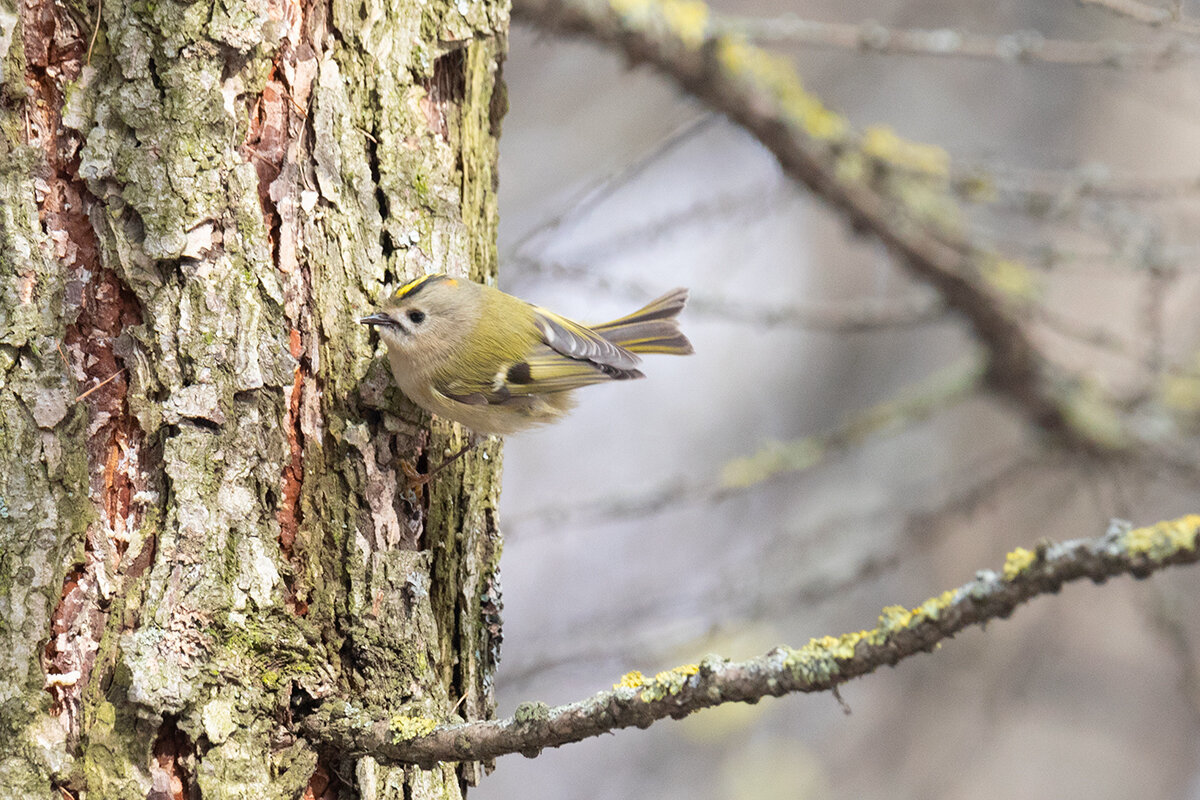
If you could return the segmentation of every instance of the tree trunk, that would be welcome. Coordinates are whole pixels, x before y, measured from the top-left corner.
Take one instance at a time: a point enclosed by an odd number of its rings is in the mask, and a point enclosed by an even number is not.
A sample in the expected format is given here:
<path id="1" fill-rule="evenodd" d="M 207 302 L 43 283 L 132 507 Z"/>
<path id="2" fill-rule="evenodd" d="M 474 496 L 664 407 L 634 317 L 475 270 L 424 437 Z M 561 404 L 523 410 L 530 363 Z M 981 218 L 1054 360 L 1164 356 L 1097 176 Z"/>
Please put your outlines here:
<path id="1" fill-rule="evenodd" d="M 495 144 L 505 99 L 499 75 L 509 12 L 498 2 L 398 4 L 335 0 L 329 5 L 107 0 L 95 5 L 0 0 L 0 265 L 0 448 L 0 794 L 33 798 L 353 798 L 456 797 L 479 776 L 479 764 L 426 770 L 380 767 L 367 756 L 319 751 L 291 733 L 297 720 L 331 699 L 395 716 L 397 727 L 492 715 L 491 677 L 499 644 L 498 445 L 480 447 L 423 490 L 408 486 L 399 463 L 438 463 L 464 432 L 426 417 L 400 396 L 358 318 L 403 280 L 434 270 L 490 281 L 496 270 Z"/>

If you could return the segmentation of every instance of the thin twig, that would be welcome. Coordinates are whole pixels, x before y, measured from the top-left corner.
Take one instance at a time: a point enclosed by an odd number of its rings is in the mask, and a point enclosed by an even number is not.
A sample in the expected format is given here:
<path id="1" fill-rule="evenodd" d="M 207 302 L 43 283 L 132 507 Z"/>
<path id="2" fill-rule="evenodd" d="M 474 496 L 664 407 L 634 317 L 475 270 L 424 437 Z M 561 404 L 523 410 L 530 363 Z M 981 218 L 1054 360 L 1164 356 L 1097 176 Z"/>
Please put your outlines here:
<path id="1" fill-rule="evenodd" d="M 1141 22 L 1152 25 L 1159 25 L 1170 22 L 1172 18 L 1172 11 L 1135 0 L 1077 0 L 1082 5 L 1089 5 L 1098 6 L 1119 15 Z"/>
<path id="2" fill-rule="evenodd" d="M 97 0 L 97 14 L 93 32 L 89 42 L 86 64 L 90 66 L 91 57 L 95 42 L 97 38 L 101 20 L 103 0 Z"/>
<path id="3" fill-rule="evenodd" d="M 844 452 L 873 436 L 896 432 L 928 419 L 935 413 L 965 399 L 979 388 L 983 371 L 979 359 L 974 358 L 944 369 L 917 385 L 906 389 L 885 402 L 851 414 L 834 430 L 822 435 L 807 437 L 784 443 L 772 443 L 752 455 L 732 460 L 722 469 L 721 492 L 739 491 L 784 474 L 809 469 L 832 453 Z"/>
<path id="4" fill-rule="evenodd" d="M 871 437 L 895 434 L 928 419 L 934 414 L 964 400 L 979 388 L 983 370 L 979 358 L 973 358 L 938 371 L 926 380 L 898 391 L 892 399 L 848 414 L 836 427 L 826 432 L 785 442 L 774 442 L 749 455 L 728 461 L 718 479 L 678 481 L 656 487 L 637 495 L 622 497 L 602 497 L 591 501 L 575 499 L 565 506 L 539 509 L 523 517 L 519 515 L 509 520 L 509 526 L 518 527 L 531 519 L 546 519 L 556 522 L 568 520 L 644 518 L 649 515 L 698 503 L 716 503 L 783 475 L 809 470 Z"/>
<path id="5" fill-rule="evenodd" d="M 60 341 L 56 341 L 56 348 L 69 374 L 71 370 L 71 366 L 67 357 L 63 350 L 62 345 Z"/>
<path id="6" fill-rule="evenodd" d="M 819 22 L 786 15 L 777 19 L 723 18 L 717 27 L 721 32 L 741 34 L 761 44 L 782 44 L 837 48 L 871 53 L 928 56 L 950 56 L 1010 63 L 1033 62 L 1054 65 L 1160 69 L 1200 58 L 1200 48 L 1183 40 L 1149 45 L 1110 41 L 1093 42 L 1048 38 L 1035 31 L 1021 31 L 1001 36 L 989 36 L 948 29 L 892 29 L 875 22 L 856 24 Z"/>
<path id="7" fill-rule="evenodd" d="M 530 242 L 560 227 L 567 221 L 584 213 L 644 172 L 666 154 L 692 139 L 708 128 L 718 119 L 716 115 L 705 113 L 685 122 L 657 143 L 648 151 L 613 174 L 604 175 L 583 188 L 574 199 L 565 204 L 564 210 L 545 219 L 519 236 L 509 249 L 513 257 L 519 255 Z"/>
<path id="8" fill-rule="evenodd" d="M 922 295 L 903 298 L 878 298 L 870 297 L 836 303 L 803 305 L 769 306 L 764 303 L 751 303 L 692 292 L 688 302 L 688 313 L 745 323 L 764 328 L 787 327 L 838 333 L 854 333 L 874 331 L 893 331 L 904 328 L 923 326 L 946 320 L 949 316 L 944 306 L 936 296 Z M 661 290 L 637 281 L 609 278 L 589 264 L 572 264 L 521 257 L 509 264 L 521 272 L 552 275 L 557 278 L 587 281 L 601 291 L 618 292 L 623 296 L 643 301 Z"/>
<path id="9" fill-rule="evenodd" d="M 124 368 L 121 368 L 97 384 L 76 397 L 74 402 L 79 402 L 81 401 L 91 394 L 107 384 L 124 372 Z"/>

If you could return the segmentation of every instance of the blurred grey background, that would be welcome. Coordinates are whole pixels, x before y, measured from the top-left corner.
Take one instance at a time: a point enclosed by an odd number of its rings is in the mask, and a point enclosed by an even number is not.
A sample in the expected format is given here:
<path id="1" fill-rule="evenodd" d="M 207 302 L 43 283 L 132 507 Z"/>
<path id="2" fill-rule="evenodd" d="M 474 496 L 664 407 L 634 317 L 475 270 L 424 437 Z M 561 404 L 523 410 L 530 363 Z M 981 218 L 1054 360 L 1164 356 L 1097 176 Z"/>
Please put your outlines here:
<path id="1" fill-rule="evenodd" d="M 913 606 L 1000 563 L 1013 546 L 1101 534 L 1112 516 L 1146 524 L 1197 510 L 1200 491 L 1182 475 L 1088 464 L 1056 452 L 1004 404 L 980 394 L 817 464 L 719 499 L 709 491 L 729 461 L 775 443 L 828 432 L 853 413 L 882 402 L 972 355 L 970 337 L 957 319 L 850 333 L 762 317 L 921 307 L 932 298 L 884 253 L 782 175 L 771 156 L 746 134 L 645 69 L 629 70 L 617 54 L 515 26 L 505 73 L 511 101 L 501 140 L 501 288 L 586 322 L 620 316 L 677 284 L 691 287 L 694 301 L 682 321 L 698 352 L 690 358 L 649 357 L 644 381 L 587 389 L 567 422 L 506 441 L 503 505 L 504 646 L 497 681 L 500 715 L 529 699 L 562 704 L 607 688 L 632 668 L 650 674 L 713 653 L 744 659 L 781 644 L 872 627 L 884 605 Z M 1074 585 L 1020 609 L 1013 618 L 962 634 L 936 651 L 843 686 L 844 710 L 829 693 L 722 708 L 549 751 L 532 760 L 508 755 L 471 795 L 479 800 L 566 798 L 1200 798 L 1200 575 L 1194 567 L 1102 586 Z M 1114 391 L 1136 392 L 1168 365 L 1192 363 L 1200 347 L 1199 89 L 1196 60 L 1159 71 L 859 53 L 785 47 L 809 87 L 859 126 L 887 124 L 904 137 L 945 147 L 957 168 L 985 170 L 1002 186 L 1050 185 L 1051 207 L 1005 192 L 971 212 L 975 229 L 1002 251 L 1042 268 L 1046 303 L 1064 318 L 1121 339 L 1122 348 L 1097 348 L 1049 327 L 1038 332 L 1057 359 Z M 759 2 L 716 5 L 716 12 L 965 31 L 999 36 L 1021 30 L 1087 41 L 1160 42 L 1174 35 L 1073 2 Z M 1089 197 L 1089 181 L 1148 190 Z"/>

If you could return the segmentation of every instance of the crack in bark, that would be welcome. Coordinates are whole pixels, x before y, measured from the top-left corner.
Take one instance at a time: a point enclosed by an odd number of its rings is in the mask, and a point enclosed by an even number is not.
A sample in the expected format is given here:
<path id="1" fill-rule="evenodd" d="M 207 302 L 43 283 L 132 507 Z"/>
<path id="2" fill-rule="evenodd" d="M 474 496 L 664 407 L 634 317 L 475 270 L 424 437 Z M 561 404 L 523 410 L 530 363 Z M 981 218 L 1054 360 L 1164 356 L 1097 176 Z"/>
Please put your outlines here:
<path id="1" fill-rule="evenodd" d="M 186 734 L 179 729 L 174 719 L 168 716 L 164 720 L 153 746 L 153 758 L 150 765 L 151 788 L 146 800 L 200 800 L 199 787 L 194 779 L 195 747 Z"/>
<path id="2" fill-rule="evenodd" d="M 450 141 L 451 129 L 450 123 L 451 114 L 461 113 L 461 105 L 465 95 L 465 49 L 453 49 L 435 59 L 431 76 L 422 82 L 427 93 L 420 103 L 428 128 L 446 141 Z"/>
<path id="3" fill-rule="evenodd" d="M 261 92 L 250 106 L 249 123 L 240 153 L 254 164 L 258 180 L 258 195 L 274 264 L 284 278 L 285 312 L 292 325 L 289 335 L 289 352 L 295 363 L 292 384 L 287 395 L 287 414 L 284 423 L 289 454 L 282 473 L 279 506 L 276 516 L 280 527 L 278 539 L 282 556 L 293 569 L 284 575 L 288 608 L 301 617 L 309 611 L 305 588 L 297 582 L 301 571 L 292 548 L 304 516 L 299 503 L 304 475 L 304 399 L 314 372 L 309 354 L 313 352 L 311 280 L 306 267 L 299 263 L 299 208 L 302 202 L 295 177 L 299 150 L 303 147 L 308 120 L 307 107 L 316 68 L 315 49 L 305 37 L 308 8 L 297 0 L 272 0 L 267 7 L 268 16 L 285 27 L 271 72 Z"/>
<path id="4" fill-rule="evenodd" d="M 337 800 L 343 789 L 350 788 L 330 766 L 323 760 L 319 760 L 317 765 L 302 795 L 300 800 Z"/>

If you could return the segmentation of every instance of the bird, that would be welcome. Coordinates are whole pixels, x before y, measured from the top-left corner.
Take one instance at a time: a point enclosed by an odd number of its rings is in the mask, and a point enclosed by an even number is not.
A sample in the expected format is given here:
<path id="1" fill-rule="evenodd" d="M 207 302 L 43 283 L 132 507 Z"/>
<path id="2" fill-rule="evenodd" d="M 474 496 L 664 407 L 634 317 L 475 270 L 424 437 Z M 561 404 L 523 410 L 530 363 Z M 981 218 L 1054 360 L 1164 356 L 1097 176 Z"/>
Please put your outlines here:
<path id="1" fill-rule="evenodd" d="M 586 326 L 487 285 L 439 273 L 422 276 L 402 286 L 378 311 L 360 318 L 358 322 L 375 328 L 384 342 L 392 375 L 402 392 L 424 410 L 462 425 L 479 435 L 507 435 L 559 420 L 575 405 L 574 390 L 593 384 L 642 378 L 640 354 L 656 353 L 683 355 L 695 352 L 676 319 L 688 300 L 688 289 L 676 288 L 624 317 L 600 325 Z"/>

